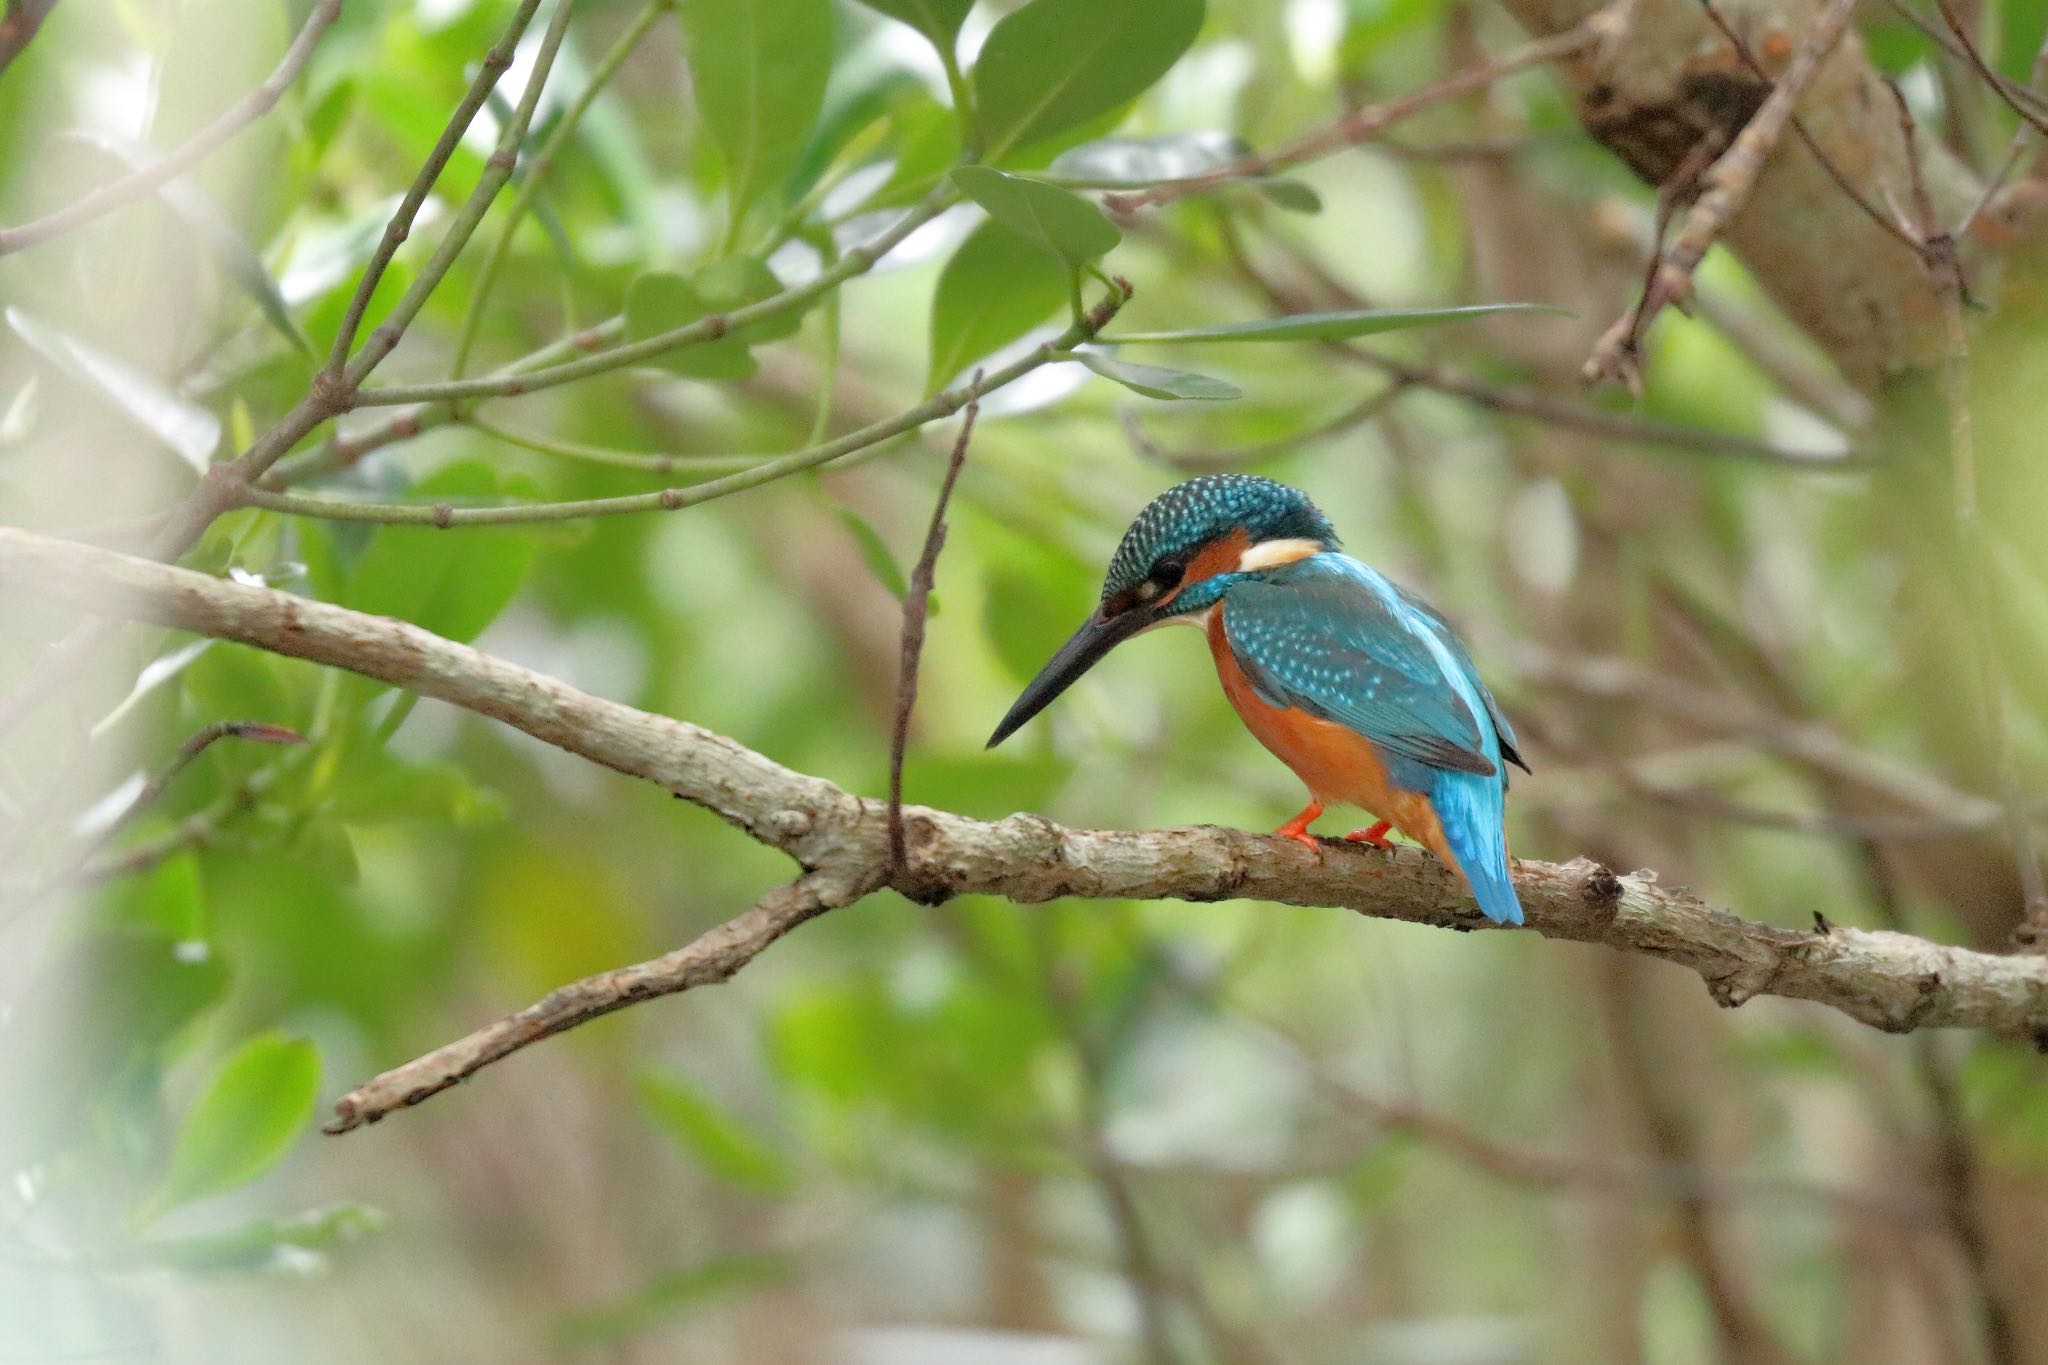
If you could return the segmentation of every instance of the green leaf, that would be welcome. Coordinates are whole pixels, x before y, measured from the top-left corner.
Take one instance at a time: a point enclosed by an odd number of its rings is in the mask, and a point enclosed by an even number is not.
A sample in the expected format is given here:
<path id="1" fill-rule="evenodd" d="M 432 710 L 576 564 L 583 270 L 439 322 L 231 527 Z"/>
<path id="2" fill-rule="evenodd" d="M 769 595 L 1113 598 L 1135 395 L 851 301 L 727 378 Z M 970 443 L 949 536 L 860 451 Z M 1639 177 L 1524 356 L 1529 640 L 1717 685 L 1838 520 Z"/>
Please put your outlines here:
<path id="1" fill-rule="evenodd" d="M 705 304 L 713 311 L 727 312 L 768 299 L 783 291 L 782 283 L 762 260 L 751 256 L 736 256 L 709 265 L 694 273 L 692 283 Z M 802 324 L 802 310 L 793 308 L 781 314 L 753 324 L 733 334 L 748 345 L 785 338 L 795 333 Z"/>
<path id="2" fill-rule="evenodd" d="M 867 7 L 915 28 L 942 51 L 950 54 L 954 49 L 960 29 L 975 0 L 859 0 Z"/>
<path id="3" fill-rule="evenodd" d="M 869 569 L 888 592 L 900 601 L 909 593 L 908 583 L 882 536 L 869 522 L 850 509 L 840 507 L 837 514 L 853 536 Z"/>
<path id="4" fill-rule="evenodd" d="M 1049 251 L 1070 269 L 1078 269 L 1108 252 L 1121 241 L 1121 232 L 1090 202 L 1057 186 L 980 166 L 962 166 L 951 173 L 956 186 L 997 221 Z"/>
<path id="5" fill-rule="evenodd" d="M 965 372 L 971 364 L 1018 339 L 1060 309 L 1068 298 L 1067 271 L 1025 237 L 992 219 L 979 226 L 954 253 L 941 272 L 934 295 L 930 332 L 931 356 L 927 392 L 934 392 Z"/>
<path id="6" fill-rule="evenodd" d="M 6 322 L 18 335 L 57 369 L 106 395 L 122 411 L 198 471 L 204 473 L 223 432 L 219 419 L 210 411 L 184 399 L 154 375 L 11 306 L 5 309 Z"/>
<path id="7" fill-rule="evenodd" d="M 1317 191 L 1307 183 L 1296 179 L 1276 177 L 1260 177 L 1253 182 L 1269 201 L 1277 206 L 1290 211 L 1308 214 L 1320 213 L 1324 203 Z"/>
<path id="8" fill-rule="evenodd" d="M 628 287 L 623 309 L 626 340 L 633 343 L 683 327 L 717 310 L 692 281 L 672 272 L 653 271 L 638 275 Z M 737 336 L 726 337 L 676 349 L 650 362 L 687 377 L 720 380 L 741 380 L 750 377 L 757 368 L 744 340 Z"/>
<path id="9" fill-rule="evenodd" d="M 1124 104 L 1155 83 L 1193 43 L 1205 16 L 1204 0 L 1033 0 L 996 23 L 977 59 L 973 78 L 990 161 L 997 161 L 1018 147 L 1059 133 Z"/>
<path id="10" fill-rule="evenodd" d="M 318 1058 L 310 1041 L 269 1033 L 250 1038 L 227 1059 L 187 1114 L 174 1146 L 166 1179 L 141 1216 L 145 1224 L 173 1207 L 222 1192 L 253 1180 L 280 1160 L 311 1118 L 316 1100 L 319 1075 Z"/>
<path id="11" fill-rule="evenodd" d="M 791 1187 L 792 1175 L 785 1160 L 770 1145 L 679 1077 L 649 1074 L 639 1078 L 638 1089 L 643 1106 L 669 1137 L 713 1174 L 733 1184 L 766 1193 L 779 1193 Z"/>
<path id="12" fill-rule="evenodd" d="M 829 0 L 686 0 L 679 13 L 688 38 L 694 97 L 706 131 L 724 158 L 732 223 L 740 225 L 756 202 L 777 191 L 800 155 L 821 108 L 832 61 L 833 16 Z"/>
<path id="13" fill-rule="evenodd" d="M 1350 310 L 1293 314 L 1249 322 L 1178 330 L 1133 333 L 1101 338 L 1104 344 L 1150 343 L 1175 344 L 1208 342 L 1338 340 L 1467 320 L 1472 318 L 1509 313 L 1536 313 L 1572 316 L 1567 310 L 1542 304 L 1508 303 L 1425 309 Z"/>
<path id="14" fill-rule="evenodd" d="M 1229 382 L 1202 374 L 1125 362 L 1097 352 L 1080 352 L 1077 357 L 1082 364 L 1095 373 L 1146 397 L 1164 400 L 1230 400 L 1242 397 L 1242 391 Z"/>
<path id="15" fill-rule="evenodd" d="M 400 618 L 457 641 L 473 640 L 500 613 L 524 581 L 536 551 L 533 534 L 521 528 L 469 527 L 446 537 L 403 526 L 378 528 L 357 564 L 346 601 L 358 610 Z M 452 463 L 420 481 L 410 492 L 423 499 L 474 502 L 503 496 L 507 489 L 494 470 L 479 459 Z"/>

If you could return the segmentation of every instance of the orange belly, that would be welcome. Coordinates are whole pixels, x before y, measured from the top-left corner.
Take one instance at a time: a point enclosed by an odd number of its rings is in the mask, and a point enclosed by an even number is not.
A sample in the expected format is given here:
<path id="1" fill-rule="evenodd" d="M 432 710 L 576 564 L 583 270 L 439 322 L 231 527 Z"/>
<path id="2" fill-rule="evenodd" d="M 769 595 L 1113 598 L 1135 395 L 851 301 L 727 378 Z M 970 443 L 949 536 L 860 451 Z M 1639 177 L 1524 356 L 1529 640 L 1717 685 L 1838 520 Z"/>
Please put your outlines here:
<path id="1" fill-rule="evenodd" d="M 1374 743 L 1347 727 L 1294 708 L 1276 707 L 1261 698 L 1238 663 L 1224 635 L 1222 605 L 1210 613 L 1206 632 L 1223 690 L 1253 736 L 1301 778 L 1318 804 L 1352 804 L 1389 821 L 1400 831 L 1421 843 L 1454 869 L 1459 863 L 1448 847 L 1439 818 L 1426 794 L 1395 788 Z"/>

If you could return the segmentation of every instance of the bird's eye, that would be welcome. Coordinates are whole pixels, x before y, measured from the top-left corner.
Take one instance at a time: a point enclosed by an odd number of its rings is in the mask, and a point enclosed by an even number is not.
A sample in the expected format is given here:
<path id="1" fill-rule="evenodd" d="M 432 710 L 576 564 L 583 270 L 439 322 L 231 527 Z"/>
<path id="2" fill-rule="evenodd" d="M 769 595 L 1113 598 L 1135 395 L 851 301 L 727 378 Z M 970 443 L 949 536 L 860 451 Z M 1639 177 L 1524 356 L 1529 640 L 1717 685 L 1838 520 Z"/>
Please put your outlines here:
<path id="1" fill-rule="evenodd" d="M 1155 565 L 1148 579 L 1148 583 L 1156 584 L 1160 592 L 1164 592 L 1180 584 L 1186 572 L 1186 563 L 1175 559 L 1163 560 Z"/>

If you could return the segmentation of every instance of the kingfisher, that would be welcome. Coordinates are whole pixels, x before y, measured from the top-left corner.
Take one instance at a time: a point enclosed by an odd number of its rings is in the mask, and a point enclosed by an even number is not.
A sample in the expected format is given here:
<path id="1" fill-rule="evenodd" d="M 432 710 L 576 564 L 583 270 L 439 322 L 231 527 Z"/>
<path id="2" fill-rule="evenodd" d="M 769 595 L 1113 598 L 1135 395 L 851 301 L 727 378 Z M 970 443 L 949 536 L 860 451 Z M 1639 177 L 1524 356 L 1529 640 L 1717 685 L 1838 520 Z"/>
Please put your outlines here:
<path id="1" fill-rule="evenodd" d="M 1177 622 L 1203 629 L 1225 694 L 1251 733 L 1307 785 L 1308 804 L 1274 833 L 1321 853 L 1310 827 L 1327 805 L 1348 804 L 1373 813 L 1377 822 L 1344 837 L 1385 849 L 1390 828 L 1419 842 L 1463 878 L 1483 913 L 1495 923 L 1522 923 L 1523 914 L 1510 874 L 1504 824 L 1507 763 L 1526 768 L 1512 729 L 1452 627 L 1427 603 L 1341 550 L 1331 523 L 1303 492 L 1263 477 L 1222 473 L 1188 480 L 1161 493 L 1132 521 L 1109 564 L 1098 609 L 1025 688 L 987 742 L 993 748 L 1035 716 L 1123 640 Z"/>

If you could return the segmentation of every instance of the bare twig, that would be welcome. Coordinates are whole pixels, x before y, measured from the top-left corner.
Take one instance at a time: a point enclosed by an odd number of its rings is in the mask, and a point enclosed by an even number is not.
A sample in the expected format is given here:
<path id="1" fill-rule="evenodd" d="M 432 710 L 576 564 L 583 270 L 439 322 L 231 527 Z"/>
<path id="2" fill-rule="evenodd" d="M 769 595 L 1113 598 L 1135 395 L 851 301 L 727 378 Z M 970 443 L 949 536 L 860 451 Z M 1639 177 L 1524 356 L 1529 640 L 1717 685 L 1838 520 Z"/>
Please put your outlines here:
<path id="1" fill-rule="evenodd" d="M 1378 137 L 1386 129 L 1429 108 L 1469 95 L 1522 70 L 1575 56 L 1600 42 L 1605 31 L 1601 12 L 1568 32 L 1530 42 L 1497 58 L 1459 72 L 1384 103 L 1355 110 L 1272 151 L 1245 156 L 1203 174 L 1162 182 L 1139 191 L 1104 194 L 1102 204 L 1114 214 L 1129 216 L 1147 207 L 1164 205 L 1246 179 L 1267 176 Z"/>
<path id="2" fill-rule="evenodd" d="M 343 0 L 318 0 L 272 72 L 262 83 L 179 147 L 145 167 L 93 191 L 67 207 L 0 232 L 0 256 L 31 247 L 90 222 L 117 207 L 139 199 L 185 172 L 267 113 L 299 74 L 323 34 L 339 17 Z"/>
<path id="3" fill-rule="evenodd" d="M 1119 415 L 1122 431 L 1136 454 L 1178 470 L 1195 473 L 1235 469 L 1261 460 L 1298 452 L 1305 447 L 1370 423 L 1407 390 L 1411 382 L 1397 377 L 1392 382 L 1324 422 L 1300 432 L 1245 446 L 1176 451 L 1165 448 L 1145 431 L 1134 408 L 1124 406 Z"/>
<path id="4" fill-rule="evenodd" d="M 804 918 L 886 885 L 924 903 L 983 893 L 1030 905 L 1068 896 L 1114 899 L 1256 899 L 1464 929 L 1485 927 L 1456 875 L 1418 849 L 1382 853 L 1332 841 L 1316 854 L 1265 835 L 1211 827 L 1143 832 L 1068 829 L 1031 814 L 990 823 L 911 805 L 908 864 L 892 873 L 884 803 L 860 798 L 696 726 L 612 702 L 405 623 L 28 532 L 0 528 L 0 588 L 33 588 L 51 601 L 222 638 L 342 668 L 491 717 L 600 765 L 657 783 L 787 854 L 816 875 L 763 911 L 663 960 L 661 973 L 606 974 L 536 1007 L 543 1019 L 575 1021 L 645 996 L 651 981 L 720 979 Z M 1601 944 L 1674 962 L 1699 973 L 1717 1002 L 1733 1007 L 1762 993 L 1817 1002 L 1887 1031 L 1958 1027 L 2027 1033 L 2048 1027 L 2048 957 L 1986 955 L 1901 934 L 1838 928 L 1826 934 L 1746 922 L 1646 873 L 1620 875 L 1583 859 L 1566 864 L 1519 861 L 1514 878 L 1531 929 L 1546 936 Z M 448 1058 L 481 1055 L 460 1044 L 374 1080 L 344 1101 L 351 1124 L 369 1120 L 452 1083 Z M 541 1036 L 527 1024 L 484 1029 L 489 1061 Z M 582 1002 L 564 1016 L 560 1000 Z"/>
<path id="5" fill-rule="evenodd" d="M 169 786 L 187 767 L 216 742 L 230 737 L 258 743 L 288 745 L 305 743 L 304 736 L 286 727 L 262 722 L 219 722 L 202 728 L 182 743 L 164 768 L 151 779 L 108 827 L 106 836 L 111 837 L 162 796 Z"/>
<path id="6" fill-rule="evenodd" d="M 910 724 L 918 689 L 918 672 L 936 566 L 946 538 L 945 512 L 966 456 L 978 410 L 978 398 L 970 397 L 937 495 L 921 554 L 910 575 L 904 599 L 897 694 L 891 736 L 889 775 L 888 826 L 891 872 L 899 872 L 908 864 L 902 814 L 903 776 Z M 983 376 L 977 369 L 968 388 L 977 395 Z"/>
<path id="7" fill-rule="evenodd" d="M 1702 178 L 1701 190 L 1674 242 L 1663 255 L 1640 302 L 1603 335 L 1585 366 L 1587 381 L 1616 380 L 1633 384 L 1640 368 L 1639 339 L 1665 306 L 1683 300 L 1690 291 L 1693 271 L 1748 198 L 1765 163 L 1778 144 L 1798 100 L 1842 36 L 1855 6 L 1855 0 L 1829 0 L 1771 93 Z"/>
<path id="8" fill-rule="evenodd" d="M 1959 44 L 1966 62 L 2024 123 L 2043 133 L 2048 133 L 2048 119 L 2028 107 L 2028 103 L 2012 94 L 2011 84 L 1986 61 L 1950 0 L 1934 0 L 1944 22 Z"/>

